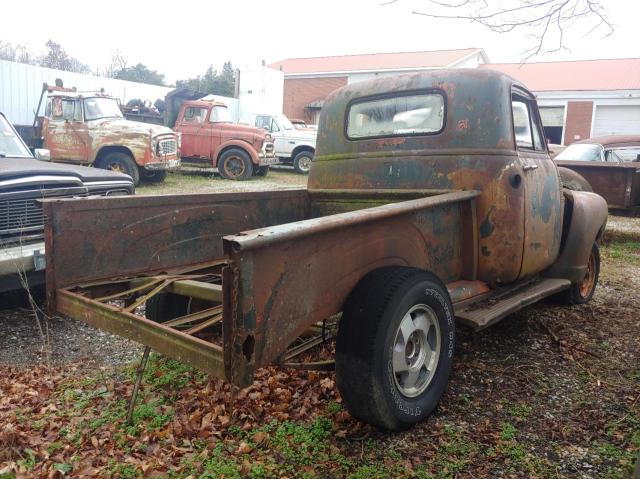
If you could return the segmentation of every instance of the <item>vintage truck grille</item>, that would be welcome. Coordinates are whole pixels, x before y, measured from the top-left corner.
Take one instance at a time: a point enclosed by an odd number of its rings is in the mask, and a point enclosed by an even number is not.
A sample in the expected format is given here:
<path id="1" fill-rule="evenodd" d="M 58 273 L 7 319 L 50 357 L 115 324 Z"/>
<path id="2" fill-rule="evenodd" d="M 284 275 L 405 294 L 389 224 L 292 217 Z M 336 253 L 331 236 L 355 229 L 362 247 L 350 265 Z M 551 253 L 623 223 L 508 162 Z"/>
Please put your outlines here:
<path id="1" fill-rule="evenodd" d="M 167 139 L 165 140 L 160 140 L 158 144 L 158 154 L 161 156 L 175 155 L 177 152 L 177 141 L 174 139 Z"/>

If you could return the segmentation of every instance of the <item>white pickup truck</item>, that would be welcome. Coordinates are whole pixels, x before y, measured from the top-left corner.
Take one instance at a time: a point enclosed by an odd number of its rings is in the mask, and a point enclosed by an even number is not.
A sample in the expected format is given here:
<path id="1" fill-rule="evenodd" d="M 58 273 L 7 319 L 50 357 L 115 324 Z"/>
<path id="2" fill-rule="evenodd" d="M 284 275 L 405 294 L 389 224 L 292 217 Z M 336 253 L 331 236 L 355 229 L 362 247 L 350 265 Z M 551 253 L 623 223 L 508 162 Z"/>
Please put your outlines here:
<path id="1" fill-rule="evenodd" d="M 317 132 L 309 130 L 302 130 L 296 129 L 288 118 L 284 115 L 254 114 L 247 120 L 242 122 L 259 128 L 263 128 L 270 132 L 273 137 L 275 153 L 279 159 L 280 163 L 293 165 L 296 172 L 303 174 L 308 174 L 311 167 L 312 160 L 315 153 Z"/>

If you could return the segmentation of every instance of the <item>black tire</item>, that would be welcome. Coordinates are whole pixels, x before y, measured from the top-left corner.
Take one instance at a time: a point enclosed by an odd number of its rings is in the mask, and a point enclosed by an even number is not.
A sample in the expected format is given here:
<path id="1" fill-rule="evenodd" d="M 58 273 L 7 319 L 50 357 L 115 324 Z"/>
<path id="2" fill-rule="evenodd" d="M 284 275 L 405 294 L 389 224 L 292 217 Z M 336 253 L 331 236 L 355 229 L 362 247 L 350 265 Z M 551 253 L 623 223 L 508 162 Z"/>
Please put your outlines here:
<path id="1" fill-rule="evenodd" d="M 167 174 L 167 170 L 162 170 L 152 171 L 141 168 L 140 171 L 140 175 L 141 181 L 151 183 L 158 183 L 163 182 L 166 178 Z"/>
<path id="2" fill-rule="evenodd" d="M 451 369 L 455 344 L 455 323 L 453 309 L 446 288 L 435 275 L 415 268 L 399 267 L 385 267 L 374 271 L 365 276 L 352 292 L 345 305 L 337 336 L 336 353 L 336 382 L 346 407 L 353 416 L 381 428 L 397 431 L 406 429 L 425 418 L 434 410 L 447 384 Z M 411 341 L 399 342 L 401 332 L 400 325 L 408 319 L 414 324 L 412 309 L 428 307 L 431 322 L 422 342 L 430 345 L 429 349 Z M 393 371 L 407 367 L 407 380 L 414 369 L 407 366 L 396 367 L 394 359 L 403 358 L 408 364 L 416 353 L 418 358 L 428 355 L 431 372 L 421 367 L 416 375 L 416 390 L 414 395 L 405 394 L 403 372 Z M 428 349 L 439 353 L 427 354 Z"/>
<path id="3" fill-rule="evenodd" d="M 138 168 L 132 157 L 128 154 L 123 152 L 113 152 L 108 153 L 97 162 L 97 167 L 108 170 L 124 173 L 131 177 L 136 187 L 139 183 L 140 179 Z"/>
<path id="4" fill-rule="evenodd" d="M 311 168 L 312 161 L 314 156 L 313 151 L 305 150 L 295 155 L 293 159 L 293 165 L 294 169 L 297 173 L 304 174 L 308 174 Z"/>
<path id="5" fill-rule="evenodd" d="M 161 323 L 187 314 L 189 309 L 189 297 L 178 295 L 171 293 L 159 293 L 147 300 L 146 303 L 145 314 L 146 318 L 156 322 Z"/>
<path id="6" fill-rule="evenodd" d="M 564 302 L 571 305 L 584 304 L 591 300 L 595 292 L 599 278 L 600 266 L 600 255 L 598 245 L 594 242 L 592 248 L 587 267 L 587 272 L 584 279 L 577 283 L 573 283 L 569 289 L 563 292 L 562 298 Z"/>
<path id="7" fill-rule="evenodd" d="M 237 148 L 233 148 L 228 150 L 227 150 L 220 155 L 217 165 L 218 171 L 223 178 L 233 180 L 248 180 L 253 174 L 253 166 L 249 154 L 244 150 Z"/>
<path id="8" fill-rule="evenodd" d="M 264 177 L 268 175 L 269 171 L 269 167 L 268 165 L 266 166 L 254 166 L 254 174 L 255 176 Z"/>

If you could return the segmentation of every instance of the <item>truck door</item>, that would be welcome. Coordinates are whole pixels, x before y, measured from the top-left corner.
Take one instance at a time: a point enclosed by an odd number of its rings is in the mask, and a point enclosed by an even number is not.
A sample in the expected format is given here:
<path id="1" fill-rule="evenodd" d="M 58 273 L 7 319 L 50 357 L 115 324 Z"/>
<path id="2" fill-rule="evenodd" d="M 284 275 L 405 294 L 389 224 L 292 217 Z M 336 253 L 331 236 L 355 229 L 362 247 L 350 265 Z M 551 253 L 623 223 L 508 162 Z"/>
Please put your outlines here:
<path id="1" fill-rule="evenodd" d="M 519 278 L 525 278 L 543 270 L 553 263 L 559 252 L 562 229 L 563 200 L 557 168 L 548 154 L 536 102 L 532 96 L 524 90 L 514 89 L 512 96 L 513 125 L 519 162 L 522 169 L 522 179 L 525 195 L 524 242 L 522 263 Z"/>
<path id="2" fill-rule="evenodd" d="M 175 129 L 182 134 L 181 147 L 181 155 L 185 157 L 190 157 L 209 158 L 211 146 L 211 128 L 206 122 L 208 111 L 208 107 L 187 106 L 177 125 Z"/>
<path id="3" fill-rule="evenodd" d="M 44 147 L 50 150 L 51 158 L 56 161 L 79 163 L 87 163 L 89 151 L 91 144 L 86 126 L 83 122 L 82 109 L 80 99 L 53 97 L 48 100 L 43 127 Z"/>

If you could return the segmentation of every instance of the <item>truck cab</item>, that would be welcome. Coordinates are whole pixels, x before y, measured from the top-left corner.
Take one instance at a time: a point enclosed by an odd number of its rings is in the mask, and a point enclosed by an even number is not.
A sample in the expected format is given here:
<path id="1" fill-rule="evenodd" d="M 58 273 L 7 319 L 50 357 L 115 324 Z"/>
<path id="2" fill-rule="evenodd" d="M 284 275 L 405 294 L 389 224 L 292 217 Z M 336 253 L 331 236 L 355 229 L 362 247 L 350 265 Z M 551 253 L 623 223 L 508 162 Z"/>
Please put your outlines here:
<path id="1" fill-rule="evenodd" d="M 51 152 L 51 161 L 98 167 L 127 174 L 138 184 L 139 180 L 154 182 L 163 181 L 168 170 L 176 169 L 180 164 L 178 152 L 179 137 L 168 128 L 161 126 L 150 126 L 124 119 L 116 99 L 101 92 L 93 93 L 79 93 L 73 89 L 58 87 L 49 87 L 45 86 L 42 93 L 48 92 L 44 115 L 40 120 L 41 134 L 41 145 Z"/>
<path id="2" fill-rule="evenodd" d="M 316 140 L 317 132 L 310 129 L 301 129 L 295 128 L 292 122 L 284 115 L 257 114 L 251 116 L 248 122 L 252 125 L 270 132 L 274 139 L 275 154 L 279 159 L 280 163 L 294 166 L 295 171 L 301 174 L 308 174 L 310 170 L 316 147 Z"/>
<path id="3" fill-rule="evenodd" d="M 184 164 L 190 166 L 217 168 L 221 176 L 228 179 L 245 180 L 253 176 L 266 176 L 269 166 L 277 162 L 273 149 L 272 135 L 259 128 L 233 123 L 227 107 L 224 103 L 215 101 L 191 100 L 182 102 L 174 128 L 182 137 L 182 145 L 181 152 Z"/>

